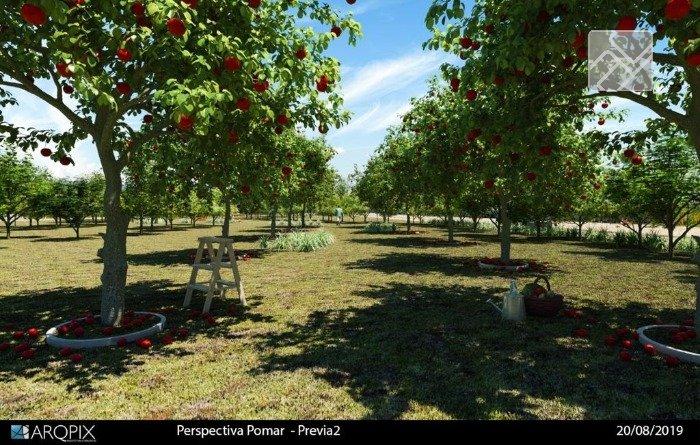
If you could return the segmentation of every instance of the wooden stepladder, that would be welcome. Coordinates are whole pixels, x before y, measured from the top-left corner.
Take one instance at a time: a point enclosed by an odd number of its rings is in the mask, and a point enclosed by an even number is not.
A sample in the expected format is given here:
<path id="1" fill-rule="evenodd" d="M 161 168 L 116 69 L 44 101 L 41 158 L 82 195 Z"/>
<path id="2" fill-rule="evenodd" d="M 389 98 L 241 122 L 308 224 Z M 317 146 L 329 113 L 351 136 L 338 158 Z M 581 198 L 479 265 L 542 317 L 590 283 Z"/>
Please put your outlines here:
<path id="1" fill-rule="evenodd" d="M 209 312 L 212 301 L 215 294 L 225 298 L 227 289 L 236 288 L 240 300 L 243 305 L 247 306 L 242 282 L 236 259 L 233 243 L 231 239 L 215 237 L 200 237 L 199 245 L 194 262 L 189 283 L 187 289 L 183 307 L 189 307 L 194 289 L 206 292 L 206 300 L 204 305 L 203 312 Z M 208 281 L 202 282 L 196 281 L 200 270 L 210 271 L 211 275 Z M 233 280 L 223 278 L 220 272 L 231 269 Z M 205 248 L 211 261 L 207 263 L 202 263 Z"/>

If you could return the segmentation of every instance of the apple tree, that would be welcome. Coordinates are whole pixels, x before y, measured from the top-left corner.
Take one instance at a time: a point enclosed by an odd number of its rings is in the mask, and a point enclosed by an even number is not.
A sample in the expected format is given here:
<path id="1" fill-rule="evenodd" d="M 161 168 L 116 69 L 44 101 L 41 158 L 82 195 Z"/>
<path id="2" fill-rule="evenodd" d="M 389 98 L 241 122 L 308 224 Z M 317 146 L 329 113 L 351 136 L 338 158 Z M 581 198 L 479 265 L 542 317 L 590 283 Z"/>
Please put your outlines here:
<path id="1" fill-rule="evenodd" d="M 309 126 L 334 124 L 340 102 L 332 87 L 338 80 L 338 62 L 323 55 L 330 43 L 345 31 L 352 44 L 359 33 L 359 25 L 349 17 L 341 17 L 330 6 L 317 0 L 266 1 L 222 0 L 195 1 L 157 0 L 142 1 L 125 0 L 36 0 L 29 2 L 10 0 L 0 12 L 0 99 L 4 105 L 19 104 L 12 91 L 22 90 L 62 113 L 72 125 L 64 134 L 17 127 L 2 114 L 2 137 L 27 149 L 35 149 L 39 142 L 53 142 L 57 147 L 51 158 L 67 165 L 73 162 L 69 154 L 76 141 L 87 138 L 93 140 L 106 180 L 104 211 L 107 226 L 103 254 L 101 320 L 104 325 L 119 325 L 124 308 L 124 290 L 127 272 L 126 234 L 130 216 L 121 203 L 122 174 L 134 149 L 166 134 L 203 135 L 247 113 L 257 116 L 275 114 L 264 92 L 279 85 L 292 93 L 291 99 L 305 105 L 299 109 L 298 123 Z M 315 33 L 312 27 L 299 28 L 299 19 L 307 16 L 329 31 Z"/>
<path id="2" fill-rule="evenodd" d="M 0 221 L 4 222 L 7 240 L 11 237 L 11 229 L 13 224 L 29 211 L 33 192 L 39 173 L 28 157 L 21 157 L 12 149 L 8 147 L 0 154 Z"/>

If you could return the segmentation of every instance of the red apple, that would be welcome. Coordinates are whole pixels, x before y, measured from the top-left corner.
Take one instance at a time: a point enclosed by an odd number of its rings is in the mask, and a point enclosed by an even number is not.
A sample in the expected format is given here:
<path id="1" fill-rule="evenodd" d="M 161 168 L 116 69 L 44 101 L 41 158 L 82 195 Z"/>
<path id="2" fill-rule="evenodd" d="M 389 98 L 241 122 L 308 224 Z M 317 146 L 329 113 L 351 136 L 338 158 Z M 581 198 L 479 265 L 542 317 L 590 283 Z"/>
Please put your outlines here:
<path id="1" fill-rule="evenodd" d="M 242 62 L 236 57 L 234 56 L 228 56 L 224 58 L 224 67 L 227 71 L 231 71 L 231 72 L 239 70 L 242 66 Z"/>
<path id="2" fill-rule="evenodd" d="M 70 85 L 63 85 L 62 89 L 64 93 L 68 94 L 72 94 L 74 91 L 74 87 L 73 87 Z"/>
<path id="3" fill-rule="evenodd" d="M 47 157 L 51 155 L 52 154 L 52 150 L 48 148 L 42 148 L 40 152 L 41 155 L 45 157 Z"/>
<path id="4" fill-rule="evenodd" d="M 539 154 L 542 156 L 548 156 L 552 154 L 552 147 L 550 146 L 541 146 L 539 150 Z"/>
<path id="5" fill-rule="evenodd" d="M 653 356 L 654 355 L 656 351 L 654 346 L 650 344 L 645 344 L 643 347 L 645 353 L 651 356 Z"/>
<path id="6" fill-rule="evenodd" d="M 27 334 L 30 338 L 35 339 L 39 337 L 39 331 L 37 328 L 33 327 L 32 327 L 27 330 Z"/>
<path id="7" fill-rule="evenodd" d="M 253 89 L 257 92 L 262 93 L 266 91 L 269 87 L 269 82 L 266 80 L 261 81 L 257 80 L 256 79 L 253 83 Z"/>
<path id="8" fill-rule="evenodd" d="M 295 55 L 297 59 L 302 60 L 306 58 L 307 56 L 307 52 L 305 48 L 304 47 L 300 47 L 295 53 Z"/>
<path id="9" fill-rule="evenodd" d="M 228 142 L 232 144 L 235 144 L 239 142 L 239 136 L 237 132 L 233 130 L 230 130 L 228 133 Z"/>
<path id="10" fill-rule="evenodd" d="M 686 57 L 686 63 L 690 66 L 692 67 L 696 67 L 700 66 L 700 51 L 694 53 L 687 56 Z"/>
<path id="11" fill-rule="evenodd" d="M 132 60 L 132 53 L 126 48 L 119 48 L 116 53 L 117 56 L 120 61 L 127 62 L 131 60 Z"/>
<path id="12" fill-rule="evenodd" d="M 495 26 L 494 25 L 489 23 L 484 26 L 483 29 L 486 34 L 492 34 L 495 28 Z"/>
<path id="13" fill-rule="evenodd" d="M 453 92 L 457 92 L 459 90 L 460 84 L 461 83 L 460 79 L 455 77 L 456 78 L 451 78 L 450 83 L 451 89 Z"/>
<path id="14" fill-rule="evenodd" d="M 131 8 L 130 8 L 132 13 L 137 17 L 142 17 L 145 13 L 145 9 L 144 5 L 140 2 L 136 2 L 132 4 Z"/>
<path id="15" fill-rule="evenodd" d="M 582 46 L 576 50 L 577 57 L 582 60 L 583 60 L 587 59 L 588 55 L 587 47 L 586 46 Z"/>
<path id="16" fill-rule="evenodd" d="M 333 26 L 331 29 L 331 33 L 338 37 L 342 34 L 342 29 L 338 26 Z"/>
<path id="17" fill-rule="evenodd" d="M 631 349 L 633 346 L 632 340 L 626 339 L 621 342 L 621 346 L 626 349 Z"/>
<path id="18" fill-rule="evenodd" d="M 73 350 L 69 347 L 64 347 L 59 350 L 59 354 L 64 357 L 65 357 L 69 356 L 72 352 Z"/>
<path id="19" fill-rule="evenodd" d="M 75 363 L 79 363 L 82 362 L 83 358 L 83 355 L 79 353 L 74 353 L 69 356 L 69 357 L 71 361 Z"/>
<path id="20" fill-rule="evenodd" d="M 29 344 L 26 342 L 22 342 L 15 346 L 14 349 L 15 352 L 20 354 L 24 351 L 28 349 L 29 349 Z"/>
<path id="21" fill-rule="evenodd" d="M 34 357 L 36 353 L 36 350 L 32 348 L 29 348 L 23 351 L 22 350 L 21 357 L 24 359 L 30 359 Z"/>
<path id="22" fill-rule="evenodd" d="M 187 4 L 189 8 L 194 9 L 196 8 L 198 4 L 198 0 L 182 0 L 183 3 Z"/>
<path id="23" fill-rule="evenodd" d="M 24 338 L 25 334 L 23 331 L 17 331 L 12 334 L 13 339 L 20 339 Z"/>
<path id="24" fill-rule="evenodd" d="M 632 356 L 629 351 L 623 350 L 619 352 L 619 359 L 622 361 L 628 362 L 632 360 Z"/>
<path id="25" fill-rule="evenodd" d="M 630 31 L 635 30 L 637 26 L 637 21 L 635 17 L 629 16 L 624 16 L 619 19 L 615 30 L 622 31 Z"/>
<path id="26" fill-rule="evenodd" d="M 182 327 L 177 330 L 177 335 L 179 339 L 183 339 L 187 338 L 189 334 L 189 330 L 186 328 Z M 246 187 L 248 186 L 243 186 Z"/>
<path id="27" fill-rule="evenodd" d="M 60 336 L 61 335 L 67 335 L 69 332 L 69 328 L 66 324 L 59 326 L 58 331 Z"/>
<path id="28" fill-rule="evenodd" d="M 127 344 L 127 339 L 123 337 L 118 339 L 117 344 L 118 347 L 125 347 Z"/>
<path id="29" fill-rule="evenodd" d="M 583 32 L 577 32 L 577 33 L 573 41 L 572 45 L 574 49 L 578 49 L 582 47 L 586 44 L 587 37 L 585 33 Z"/>
<path id="30" fill-rule="evenodd" d="M 236 101 L 236 106 L 238 110 L 240 110 L 244 112 L 248 111 L 250 108 L 251 104 L 249 99 L 244 97 L 245 98 L 241 98 Z"/>
<path id="31" fill-rule="evenodd" d="M 355 4 L 356 0 L 346 0 L 348 4 L 352 5 Z"/>
<path id="32" fill-rule="evenodd" d="M 625 150 L 624 150 L 623 154 L 626 158 L 630 159 L 636 155 L 635 149 L 629 148 Z"/>
<path id="33" fill-rule="evenodd" d="M 470 46 L 472 50 L 476 51 L 480 49 L 481 45 L 478 41 L 475 40 L 474 42 L 473 40 Z"/>
<path id="34" fill-rule="evenodd" d="M 503 77 L 496 75 L 493 82 L 495 86 L 500 86 L 504 84 L 505 80 Z"/>
<path id="35" fill-rule="evenodd" d="M 143 116 L 143 123 L 147 124 L 151 124 L 153 122 L 154 118 L 154 116 L 150 114 L 147 114 Z"/>
<path id="36" fill-rule="evenodd" d="M 490 179 L 484 181 L 484 187 L 487 189 L 493 189 L 495 185 L 495 181 Z"/>
<path id="37" fill-rule="evenodd" d="M 60 164 L 64 166 L 67 166 L 73 163 L 73 161 L 71 157 L 63 155 L 59 160 Z"/>
<path id="38" fill-rule="evenodd" d="M 20 10 L 22 18 L 28 23 L 36 26 L 40 26 L 44 25 L 47 21 L 47 16 L 42 8 L 32 3 L 26 3 L 22 5 Z"/>
<path id="39" fill-rule="evenodd" d="M 174 17 L 169 19 L 166 23 L 166 25 L 170 34 L 176 37 L 180 37 L 184 35 L 186 31 L 186 27 L 184 22 L 180 19 Z"/>
<path id="40" fill-rule="evenodd" d="M 78 338 L 83 337 L 85 332 L 83 327 L 79 326 L 74 329 L 73 330 L 73 335 Z"/>
<path id="41" fill-rule="evenodd" d="M 149 348 L 153 345 L 152 344 L 151 340 L 147 338 L 142 338 L 144 339 L 139 339 L 137 342 L 138 346 L 142 348 L 143 349 L 151 349 Z"/>
<path id="42" fill-rule="evenodd" d="M 73 73 L 68 63 L 64 62 L 59 62 L 54 66 L 56 66 L 56 70 L 59 75 L 63 77 L 72 77 Z"/>
<path id="43" fill-rule="evenodd" d="M 116 88 L 118 92 L 119 93 L 126 96 L 131 94 L 131 88 L 129 84 L 129 83 L 121 81 L 116 84 Z"/>
<path id="44" fill-rule="evenodd" d="M 179 129 L 184 131 L 188 131 L 192 130 L 195 121 L 193 116 L 187 115 L 181 115 L 178 121 L 178 125 Z"/>
<path id="45" fill-rule="evenodd" d="M 527 172 L 525 175 L 525 179 L 531 182 L 536 180 L 537 178 L 537 174 L 533 172 Z"/>
<path id="46" fill-rule="evenodd" d="M 584 338 L 588 337 L 589 333 L 589 332 L 587 329 L 583 328 L 578 328 L 573 331 L 573 336 L 579 338 Z"/>
<path id="47" fill-rule="evenodd" d="M 477 91 L 471 89 L 467 91 L 466 96 L 466 97 L 468 101 L 472 101 L 476 100 L 477 96 Z"/>
<path id="48" fill-rule="evenodd" d="M 643 158 L 641 157 L 642 156 L 636 155 L 632 157 L 631 161 L 633 165 L 641 165 L 643 162 Z"/>
<path id="49" fill-rule="evenodd" d="M 686 17 L 690 12 L 691 8 L 691 4 L 690 0 L 668 0 L 664 12 L 665 18 L 672 21 L 677 21 L 682 19 Z"/>
<path id="50" fill-rule="evenodd" d="M 604 342 L 607 346 L 612 347 L 616 345 L 617 341 L 617 339 L 615 335 L 610 334 L 605 337 Z"/>
<path id="51" fill-rule="evenodd" d="M 600 118 L 598 121 L 598 125 L 602 126 L 603 125 L 604 125 L 606 121 L 605 120 L 604 118 Z"/>
<path id="52" fill-rule="evenodd" d="M 289 119 L 286 114 L 282 114 L 278 116 L 277 117 L 276 121 L 278 125 L 284 126 L 288 125 L 289 121 Z"/>
<path id="53" fill-rule="evenodd" d="M 292 168 L 288 166 L 284 166 L 283 168 L 282 166 L 282 174 L 284 177 L 288 177 L 291 176 L 292 172 Z"/>
<path id="54" fill-rule="evenodd" d="M 500 134 L 496 134 L 494 135 L 493 136 L 491 140 L 492 144 L 492 145 L 497 146 L 502 142 L 502 138 Z"/>
<path id="55" fill-rule="evenodd" d="M 165 345 L 167 345 L 172 344 L 174 340 L 172 335 L 168 333 L 166 333 L 161 339 L 161 343 Z"/>
<path id="56" fill-rule="evenodd" d="M 102 334 L 106 337 L 112 336 L 114 332 L 114 328 L 110 326 L 108 326 L 102 328 Z"/>
<path id="57" fill-rule="evenodd" d="M 250 8 L 256 9 L 260 6 L 261 2 L 261 0 L 248 0 L 248 4 Z"/>
<path id="58" fill-rule="evenodd" d="M 0 352 L 2 352 L 7 351 L 10 347 L 10 343 L 6 341 L 2 342 L 0 342 Z"/>
<path id="59" fill-rule="evenodd" d="M 679 365 L 680 364 L 680 360 L 676 357 L 671 356 L 667 356 L 665 359 L 665 364 L 669 367 L 675 367 Z"/>

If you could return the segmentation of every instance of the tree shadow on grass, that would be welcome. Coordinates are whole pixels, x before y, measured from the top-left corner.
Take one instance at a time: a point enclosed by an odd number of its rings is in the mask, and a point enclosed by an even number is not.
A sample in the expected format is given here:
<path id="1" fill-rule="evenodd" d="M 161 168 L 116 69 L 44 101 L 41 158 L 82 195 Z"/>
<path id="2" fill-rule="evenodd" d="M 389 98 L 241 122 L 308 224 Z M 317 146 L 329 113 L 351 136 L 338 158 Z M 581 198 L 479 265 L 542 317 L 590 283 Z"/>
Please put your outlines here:
<path id="1" fill-rule="evenodd" d="M 43 333 L 51 327 L 66 321 L 80 317 L 87 311 L 99 314 L 99 288 L 61 288 L 0 298 L 0 341 L 12 341 L 11 349 L 0 353 L 0 383 L 11 383 L 19 377 L 48 381 L 64 385 L 68 390 L 89 393 L 99 381 L 122 374 L 154 357 L 179 357 L 197 352 L 189 344 L 196 336 L 224 337 L 233 324 L 247 320 L 263 322 L 266 318 L 238 306 L 233 316 L 226 313 L 225 304 L 218 300 L 214 304 L 212 312 L 217 318 L 217 323 L 210 327 L 199 317 L 192 317 L 190 309 L 181 309 L 185 289 L 167 280 L 155 280 L 128 285 L 125 292 L 126 310 L 158 312 L 166 316 L 166 329 L 185 327 L 192 333 L 186 338 L 167 346 L 160 343 L 161 334 L 150 337 L 154 345 L 148 352 L 131 343 L 125 348 L 112 347 L 78 351 L 85 357 L 80 364 L 74 364 L 67 358 L 60 356 L 58 349 L 46 344 L 42 336 L 32 347 L 36 347 L 36 356 L 31 359 L 23 359 L 12 349 L 20 341 L 12 339 L 11 332 L 36 327 Z M 203 297 L 197 294 L 189 308 L 202 308 Z"/>
<path id="2" fill-rule="evenodd" d="M 357 238 L 350 240 L 355 243 L 366 244 L 373 244 L 385 247 L 410 248 L 441 248 L 473 246 L 482 243 L 456 240 L 455 242 L 450 242 L 446 239 L 430 237 L 405 235 L 403 236 L 377 236 L 362 238 Z"/>
<path id="3" fill-rule="evenodd" d="M 458 276 L 471 277 L 480 276 L 527 277 L 539 274 L 548 274 L 560 270 L 545 263 L 538 263 L 534 260 L 522 260 L 533 263 L 534 268 L 515 273 L 511 272 L 494 270 L 483 270 L 478 267 L 478 262 L 482 258 L 444 255 L 431 253 L 405 253 L 390 253 L 366 259 L 361 259 L 346 265 L 349 269 L 367 269 L 389 274 L 403 273 L 411 275 L 439 272 L 447 276 Z"/>
<path id="4" fill-rule="evenodd" d="M 581 244 L 585 247 L 591 248 L 586 250 L 567 251 L 567 249 L 561 252 L 565 254 L 580 255 L 595 256 L 602 260 L 620 262 L 630 262 L 656 264 L 664 262 L 672 262 L 682 264 L 692 264 L 692 260 L 687 257 L 676 257 L 669 259 L 665 254 L 651 252 L 640 249 L 621 248 L 609 245 L 597 246 L 593 247 L 587 244 Z"/>
<path id="5" fill-rule="evenodd" d="M 457 418 L 481 419 L 486 418 L 695 418 L 698 412 L 693 393 L 693 369 L 685 366 L 674 370 L 666 370 L 659 359 L 645 357 L 636 350 L 634 362 L 626 363 L 617 359 L 617 351 L 601 346 L 603 337 L 617 326 L 636 326 L 641 314 L 656 316 L 660 312 L 641 303 L 615 312 L 604 306 L 585 309 L 598 315 L 600 321 L 591 326 L 591 339 L 571 338 L 571 332 L 581 322 L 560 317 L 553 319 L 529 319 L 520 324 L 505 323 L 484 300 L 504 292 L 503 288 L 484 289 L 476 287 L 436 287 L 392 283 L 385 287 L 376 286 L 358 294 L 374 301 L 372 306 L 315 311 L 303 322 L 288 325 L 287 331 L 259 336 L 260 349 L 264 354 L 261 365 L 253 371 L 255 375 L 303 370 L 345 392 L 368 410 L 367 418 L 396 419 L 417 408 Z M 663 310 L 665 316 L 681 318 L 681 311 Z"/>
<path id="6" fill-rule="evenodd" d="M 75 242 L 79 242 L 88 241 L 100 238 L 99 236 L 89 235 L 81 235 L 79 239 L 74 236 L 57 238 L 41 237 L 37 237 L 37 239 L 32 239 L 31 242 L 46 242 L 50 243 Z"/>

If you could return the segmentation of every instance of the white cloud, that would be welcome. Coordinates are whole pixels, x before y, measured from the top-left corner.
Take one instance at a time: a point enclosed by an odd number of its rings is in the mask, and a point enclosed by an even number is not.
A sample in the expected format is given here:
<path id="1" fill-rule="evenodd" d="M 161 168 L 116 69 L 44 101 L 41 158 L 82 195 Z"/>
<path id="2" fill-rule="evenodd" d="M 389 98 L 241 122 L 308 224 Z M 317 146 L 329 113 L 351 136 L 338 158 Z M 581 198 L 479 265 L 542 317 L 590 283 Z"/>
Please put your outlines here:
<path id="1" fill-rule="evenodd" d="M 369 100 L 375 101 L 387 95 L 403 89 L 415 82 L 424 80 L 424 77 L 434 72 L 443 63 L 450 60 L 451 56 L 444 53 L 418 51 L 398 58 L 377 60 L 356 69 L 350 69 L 348 79 L 343 82 L 342 93 L 346 104 L 358 103 Z"/>

